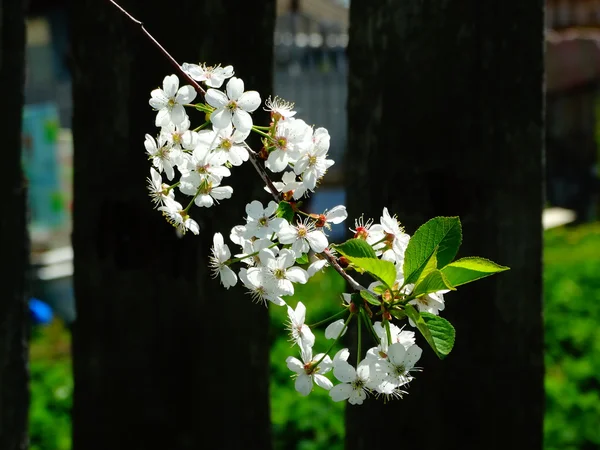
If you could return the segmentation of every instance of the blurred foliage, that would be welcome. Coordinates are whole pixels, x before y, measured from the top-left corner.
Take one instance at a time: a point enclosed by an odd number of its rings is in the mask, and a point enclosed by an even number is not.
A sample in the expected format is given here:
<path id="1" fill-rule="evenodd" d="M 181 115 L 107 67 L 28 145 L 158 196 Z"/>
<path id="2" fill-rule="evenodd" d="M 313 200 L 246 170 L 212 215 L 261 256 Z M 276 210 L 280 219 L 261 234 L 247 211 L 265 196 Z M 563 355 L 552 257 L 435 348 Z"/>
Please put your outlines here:
<path id="1" fill-rule="evenodd" d="M 545 234 L 545 253 L 544 257 L 546 398 L 545 437 L 545 450 L 588 450 L 600 448 L 600 334 L 598 330 L 600 322 L 600 223 L 548 230 Z M 270 305 L 272 346 L 271 357 L 271 397 L 273 432 L 276 450 L 342 450 L 344 439 L 344 403 L 331 402 L 327 392 L 317 386 L 307 399 L 295 392 L 293 379 L 284 362 L 288 356 L 299 357 L 298 349 L 291 346 L 286 330 L 287 308 Z M 70 339 L 68 332 L 57 319 L 50 326 L 34 328 L 31 350 L 32 403 L 30 412 L 31 450 L 70 450 L 70 411 L 73 386 L 69 353 Z M 307 285 L 296 286 L 296 295 L 285 300 L 294 308 L 300 300 L 308 307 L 306 323 L 312 324 L 338 312 L 344 285 L 342 278 L 329 269 L 314 276 Z M 324 325 L 315 329 L 316 341 L 315 352 L 325 351 L 329 342 L 323 336 Z"/>
<path id="2" fill-rule="evenodd" d="M 29 417 L 30 441 L 30 450 L 69 450 L 71 446 L 71 415 L 73 384 L 70 353 L 70 333 L 59 319 L 55 319 L 52 323 L 46 326 L 41 325 L 33 326 L 30 352 L 31 400 Z"/>
<path id="3" fill-rule="evenodd" d="M 545 429 L 545 449 L 550 450 L 583 450 L 600 448 L 600 334 L 598 330 L 600 323 L 600 223 L 548 230 L 545 235 L 544 275 L 545 305 L 544 315 L 545 321 L 546 406 Z"/>

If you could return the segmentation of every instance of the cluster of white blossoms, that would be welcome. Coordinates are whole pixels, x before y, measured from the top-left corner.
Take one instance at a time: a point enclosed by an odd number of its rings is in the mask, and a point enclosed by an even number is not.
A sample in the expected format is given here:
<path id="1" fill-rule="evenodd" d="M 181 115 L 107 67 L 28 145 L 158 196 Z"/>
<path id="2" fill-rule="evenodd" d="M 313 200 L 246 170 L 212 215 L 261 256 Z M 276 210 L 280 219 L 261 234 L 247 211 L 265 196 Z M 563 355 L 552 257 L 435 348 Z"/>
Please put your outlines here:
<path id="1" fill-rule="evenodd" d="M 200 233 L 198 223 L 189 216 L 192 205 L 202 208 L 210 207 L 233 196 L 233 189 L 225 183 L 233 168 L 251 160 L 274 199 L 265 205 L 257 199 L 246 205 L 244 223 L 234 226 L 229 235 L 230 243 L 238 247 L 234 254 L 221 233 L 214 234 L 209 265 L 213 274 L 226 289 L 235 286 L 239 279 L 255 302 L 287 307 L 291 340 L 299 347 L 300 359 L 290 356 L 285 362 L 294 375 L 296 391 L 307 396 L 316 385 L 328 390 L 333 400 L 361 404 L 369 393 L 387 398 L 401 398 L 411 380 L 422 351 L 415 343 L 415 333 L 392 324 L 390 311 L 405 304 L 413 305 L 418 311 L 436 315 L 444 308 L 444 289 L 413 296 L 414 283 L 405 283 L 403 267 L 410 237 L 385 207 L 379 222 L 356 220 L 353 240 L 363 242 L 376 260 L 384 261 L 397 272 L 395 279 L 384 284 L 378 276 L 366 289 L 359 285 L 344 271 L 348 266 L 345 254 L 329 242 L 330 225 L 342 223 L 347 217 L 346 207 L 340 205 L 317 214 L 302 211 L 298 202 L 315 191 L 326 172 L 335 162 L 327 157 L 331 138 L 325 128 L 315 128 L 295 116 L 294 105 L 278 98 L 267 100 L 265 109 L 270 112 L 270 123 L 266 126 L 254 126 L 252 114 L 262 104 L 259 92 L 245 90 L 244 81 L 235 77 L 232 66 L 221 67 L 186 63 L 181 66 L 182 74 L 206 86 L 206 90 L 189 85 L 181 86 L 177 75 L 164 77 L 162 88 L 152 90 L 149 104 L 156 112 L 155 124 L 160 131 L 145 136 L 145 148 L 152 166 L 148 180 L 149 195 L 157 208 L 180 232 Z M 315 336 L 305 321 L 307 310 L 300 301 L 295 308 L 288 304 L 296 283 L 303 284 L 329 264 L 344 277 L 383 305 L 380 319 L 368 325 L 376 345 L 353 365 L 348 361 L 350 353 L 346 347 L 330 355 L 335 345 L 328 345 L 328 352 L 314 354 Z M 338 343 L 355 317 L 360 324 L 370 311 L 367 301 L 343 294 L 346 319 L 331 320 L 325 332 L 326 338 Z M 255 153 L 245 142 L 252 131 L 261 136 L 262 148 Z M 205 121 L 196 127 L 192 127 L 186 108 L 204 113 Z M 279 180 L 272 180 L 267 171 L 280 175 Z M 330 372 L 339 383 L 335 384 L 325 375 Z M 193 104 L 199 93 L 205 98 Z M 176 194 L 188 200 L 182 204 Z"/>

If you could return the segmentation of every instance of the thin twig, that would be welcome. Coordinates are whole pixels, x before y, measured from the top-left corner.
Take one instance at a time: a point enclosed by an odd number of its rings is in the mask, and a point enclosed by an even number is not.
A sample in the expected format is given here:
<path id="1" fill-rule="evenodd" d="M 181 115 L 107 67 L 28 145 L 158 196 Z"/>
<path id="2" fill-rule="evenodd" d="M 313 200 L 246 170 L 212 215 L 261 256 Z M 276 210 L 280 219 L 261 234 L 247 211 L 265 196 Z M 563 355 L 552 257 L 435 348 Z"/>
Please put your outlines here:
<path id="1" fill-rule="evenodd" d="M 248 144 L 244 140 L 243 144 L 249 152 L 251 162 L 259 175 L 268 188 L 270 192 L 274 198 L 278 203 L 283 200 L 282 194 L 276 189 L 272 181 L 264 169 L 262 165 L 258 160 L 258 156 L 256 152 L 250 148 Z"/>
<path id="2" fill-rule="evenodd" d="M 185 73 L 180 65 L 154 37 L 147 31 L 142 22 L 135 18 L 121 6 L 113 0 L 107 0 L 111 3 L 116 7 L 135 24 L 139 25 L 141 29 L 151 41 L 161 52 L 173 65 L 177 70 L 194 88 L 198 93 L 204 96 L 206 92 L 200 85 L 200 84 L 193 79 L 186 73 Z"/>
<path id="3" fill-rule="evenodd" d="M 329 263 L 348 283 L 353 290 L 357 291 L 366 290 L 363 286 L 351 277 L 338 263 L 336 258 L 332 255 L 331 251 L 327 248 L 323 253 L 326 259 Z"/>

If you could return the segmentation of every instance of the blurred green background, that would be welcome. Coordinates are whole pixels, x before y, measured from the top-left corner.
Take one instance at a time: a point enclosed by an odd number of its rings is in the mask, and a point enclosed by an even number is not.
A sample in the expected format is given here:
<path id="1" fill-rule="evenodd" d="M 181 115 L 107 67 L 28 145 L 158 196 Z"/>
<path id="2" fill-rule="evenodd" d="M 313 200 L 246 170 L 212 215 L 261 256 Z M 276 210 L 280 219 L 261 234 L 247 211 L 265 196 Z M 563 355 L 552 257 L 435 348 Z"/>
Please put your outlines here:
<path id="1" fill-rule="evenodd" d="M 600 448 L 600 335 L 597 331 L 600 323 L 600 222 L 578 226 L 555 228 L 545 232 L 544 262 L 546 369 L 546 389 L 545 446 L 546 450 L 588 450 Z M 325 391 L 317 387 L 308 401 L 297 394 L 285 362 L 288 355 L 297 356 L 297 350 L 291 349 L 283 323 L 287 317 L 285 308 L 271 308 L 272 335 L 271 370 L 272 423 L 276 450 L 341 450 L 343 446 L 344 424 L 344 404 L 332 402 Z M 32 400 L 30 416 L 31 450 L 70 450 L 70 414 L 72 389 L 69 333 L 58 320 L 50 325 L 33 329 L 31 352 L 31 378 Z M 342 279 L 333 272 L 324 272 L 315 276 L 308 285 L 298 286 L 294 301 L 300 300 L 306 304 L 309 312 L 307 324 L 339 311 L 340 295 L 344 286 Z M 317 329 L 317 342 L 323 342 L 322 329 Z"/>

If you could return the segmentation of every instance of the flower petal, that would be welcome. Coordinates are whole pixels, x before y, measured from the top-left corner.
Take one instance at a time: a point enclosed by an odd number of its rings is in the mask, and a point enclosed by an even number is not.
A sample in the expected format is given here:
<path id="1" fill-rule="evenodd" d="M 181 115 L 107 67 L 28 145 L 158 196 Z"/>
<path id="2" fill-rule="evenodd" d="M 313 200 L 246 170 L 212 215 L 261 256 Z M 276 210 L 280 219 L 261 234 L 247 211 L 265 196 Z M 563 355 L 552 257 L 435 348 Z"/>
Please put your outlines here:
<path id="1" fill-rule="evenodd" d="M 237 101 L 238 106 L 242 109 L 249 112 L 253 112 L 260 106 L 261 100 L 259 93 L 256 91 L 247 91 L 242 94 Z"/>
<path id="2" fill-rule="evenodd" d="M 235 101 L 238 100 L 244 91 L 244 83 L 241 79 L 236 77 L 232 77 L 227 84 L 226 89 L 227 95 L 230 99 Z"/>

